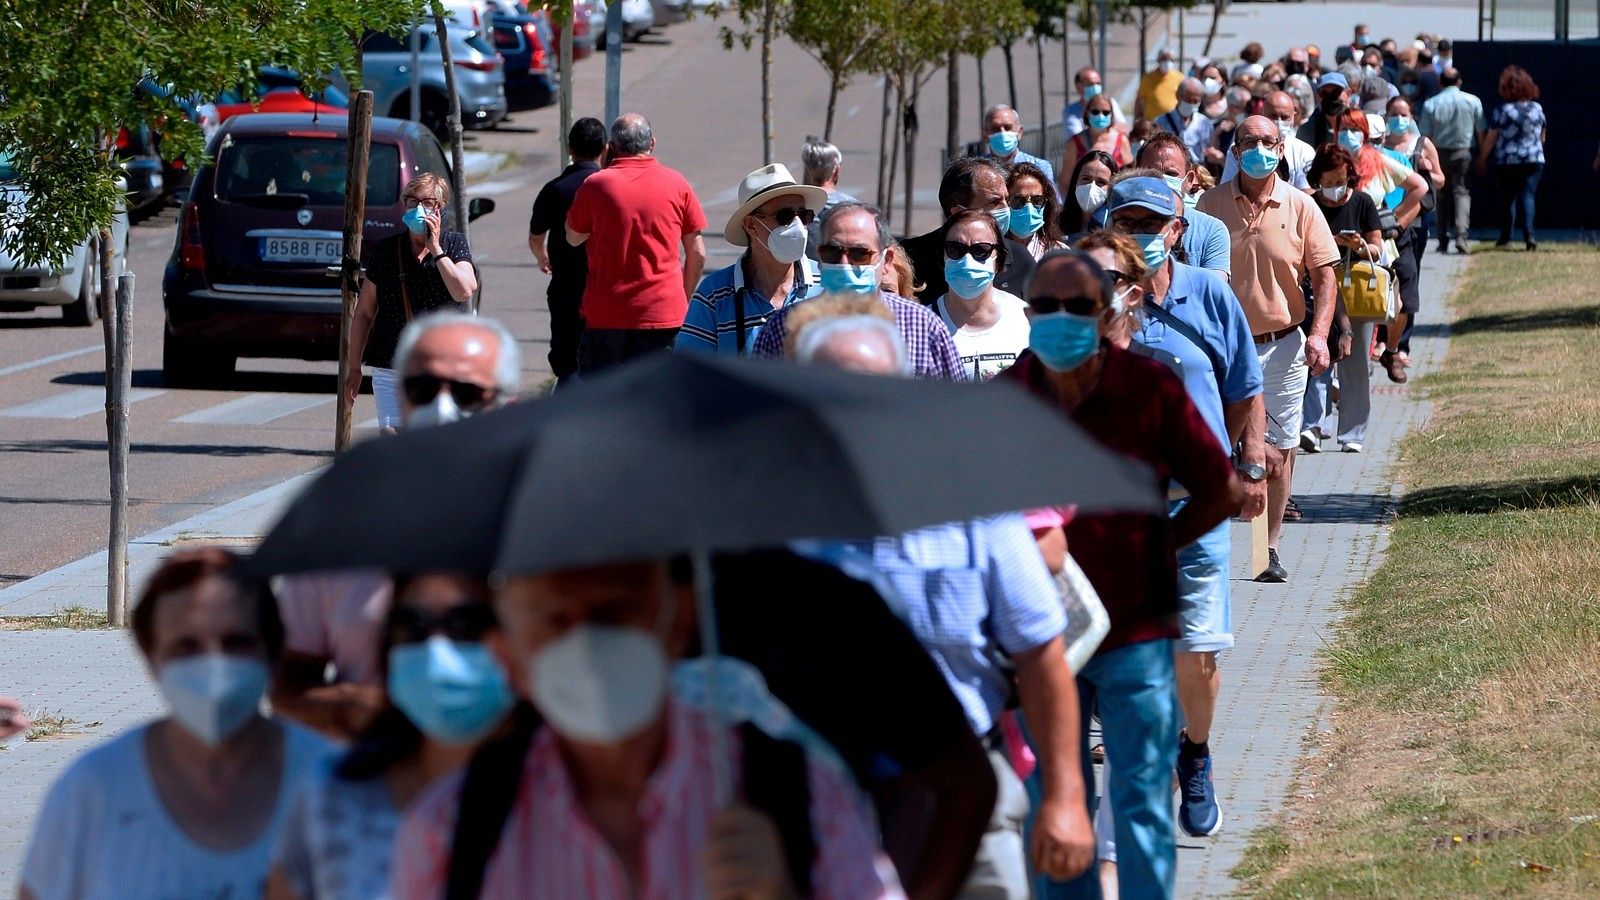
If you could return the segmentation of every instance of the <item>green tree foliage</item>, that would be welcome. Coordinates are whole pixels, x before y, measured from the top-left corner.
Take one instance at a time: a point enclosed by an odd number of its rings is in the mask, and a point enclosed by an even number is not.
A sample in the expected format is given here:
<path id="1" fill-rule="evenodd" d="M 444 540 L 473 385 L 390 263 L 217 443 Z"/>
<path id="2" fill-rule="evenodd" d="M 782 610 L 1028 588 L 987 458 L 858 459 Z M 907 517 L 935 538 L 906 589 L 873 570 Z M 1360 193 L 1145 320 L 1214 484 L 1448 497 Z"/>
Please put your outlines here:
<path id="1" fill-rule="evenodd" d="M 342 71 L 357 83 L 356 43 L 368 29 L 397 33 L 420 17 L 422 0 L 6 0 L 0 8 L 0 46 L 5 49 L 0 74 L 0 149 L 10 154 L 31 200 L 0 210 L 7 250 L 27 262 L 64 259 L 85 235 L 109 225 L 121 201 L 113 142 L 120 127 L 148 125 L 161 135 L 163 154 L 199 160 L 204 150 L 201 130 L 183 114 L 182 99 L 213 97 L 224 89 L 256 84 L 254 74 L 261 65 L 281 65 L 301 72 L 317 88 L 331 72 Z"/>
<path id="2" fill-rule="evenodd" d="M 882 39 L 884 28 L 893 10 L 893 0 L 791 0 L 785 27 L 790 38 L 816 60 L 828 74 L 830 87 L 824 134 L 825 140 L 831 140 L 838 96 L 853 76 L 866 70 L 870 54 L 876 42 Z"/>

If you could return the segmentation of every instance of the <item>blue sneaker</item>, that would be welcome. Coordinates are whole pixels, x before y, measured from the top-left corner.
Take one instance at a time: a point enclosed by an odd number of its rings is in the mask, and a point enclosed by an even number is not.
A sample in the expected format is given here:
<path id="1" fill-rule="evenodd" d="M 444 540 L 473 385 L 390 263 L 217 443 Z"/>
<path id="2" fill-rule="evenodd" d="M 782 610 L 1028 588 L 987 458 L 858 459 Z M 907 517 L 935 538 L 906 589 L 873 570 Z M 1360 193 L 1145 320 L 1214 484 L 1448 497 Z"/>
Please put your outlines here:
<path id="1" fill-rule="evenodd" d="M 1207 837 L 1219 832 L 1221 824 L 1221 810 L 1216 798 L 1212 777 L 1212 760 L 1210 755 L 1186 757 L 1181 751 L 1177 761 L 1177 773 L 1181 794 L 1178 816 L 1179 825 L 1185 833 L 1192 837 Z"/>

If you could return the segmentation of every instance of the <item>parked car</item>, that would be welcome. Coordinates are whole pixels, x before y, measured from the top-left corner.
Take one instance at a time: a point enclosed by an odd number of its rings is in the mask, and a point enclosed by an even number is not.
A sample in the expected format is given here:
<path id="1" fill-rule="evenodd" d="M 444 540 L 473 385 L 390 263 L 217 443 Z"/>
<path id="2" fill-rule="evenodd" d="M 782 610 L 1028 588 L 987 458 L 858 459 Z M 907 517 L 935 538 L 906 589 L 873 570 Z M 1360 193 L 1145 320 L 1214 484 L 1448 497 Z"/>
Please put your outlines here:
<path id="1" fill-rule="evenodd" d="M 210 163 L 196 170 L 194 184 L 180 214 L 177 238 L 163 278 L 164 329 L 163 370 L 169 386 L 197 386 L 227 379 L 240 356 L 337 360 L 341 305 L 339 285 L 327 270 L 341 261 L 346 165 L 346 117 L 299 114 L 252 114 L 230 118 L 209 143 Z M 403 185 L 422 171 L 449 177 L 449 165 L 437 139 L 419 123 L 384 117 L 373 118 L 363 237 L 364 247 L 401 229 Z M 469 206 L 471 218 L 493 210 L 493 200 L 474 199 Z"/>
<path id="2" fill-rule="evenodd" d="M 91 325 L 99 313 L 100 283 L 99 234 L 90 234 L 58 265 L 41 264 L 25 265 L 0 248 L 0 311 L 22 312 L 45 306 L 60 306 L 65 324 L 80 326 Z M 0 206 L 28 203 L 29 195 L 19 182 L 9 154 L 0 150 Z M 114 270 L 119 275 L 126 266 L 128 219 L 125 212 L 118 212 L 112 223 L 113 262 Z"/>
<path id="3" fill-rule="evenodd" d="M 618 0 L 622 5 L 622 36 L 624 41 L 634 41 L 646 34 L 655 23 L 655 11 L 649 0 Z M 608 8 L 606 0 L 593 0 L 592 9 L 590 16 L 590 29 L 597 34 L 596 47 L 603 50 L 606 46 L 606 19 Z"/>
<path id="4" fill-rule="evenodd" d="M 127 207 L 129 215 L 139 218 L 149 215 L 161 208 L 167 195 L 165 168 L 159 149 L 159 139 L 147 125 L 120 128 L 115 142 L 116 152 L 127 187 Z"/>
<path id="5" fill-rule="evenodd" d="M 507 110 L 504 67 L 498 54 L 480 32 L 452 23 L 447 28 L 464 128 L 489 128 L 504 118 Z M 374 114 L 409 119 L 412 82 L 410 36 L 397 39 L 385 33 L 369 32 L 364 43 L 362 75 L 364 88 L 374 91 Z M 418 80 L 421 99 L 421 120 L 440 140 L 447 139 L 448 96 L 443 65 L 438 49 L 437 35 L 431 22 L 419 26 Z"/>
<path id="6" fill-rule="evenodd" d="M 211 103 L 200 107 L 201 125 L 208 135 L 234 115 L 256 112 L 294 113 L 298 112 L 346 114 L 350 101 L 348 95 L 337 86 L 330 85 L 319 91 L 308 91 L 298 73 L 279 67 L 262 67 L 253 92 L 243 85 L 223 92 Z"/>
<path id="7" fill-rule="evenodd" d="M 583 59 L 592 55 L 596 49 L 600 33 L 592 28 L 593 10 L 596 0 L 574 0 L 573 37 L 573 60 Z M 559 33 L 557 33 L 556 54 L 559 59 Z"/>
<path id="8" fill-rule="evenodd" d="M 504 63 L 508 108 L 514 111 L 548 106 L 556 100 L 556 84 L 549 69 L 550 32 L 542 12 L 535 15 L 494 15 L 493 20 L 494 44 Z"/>

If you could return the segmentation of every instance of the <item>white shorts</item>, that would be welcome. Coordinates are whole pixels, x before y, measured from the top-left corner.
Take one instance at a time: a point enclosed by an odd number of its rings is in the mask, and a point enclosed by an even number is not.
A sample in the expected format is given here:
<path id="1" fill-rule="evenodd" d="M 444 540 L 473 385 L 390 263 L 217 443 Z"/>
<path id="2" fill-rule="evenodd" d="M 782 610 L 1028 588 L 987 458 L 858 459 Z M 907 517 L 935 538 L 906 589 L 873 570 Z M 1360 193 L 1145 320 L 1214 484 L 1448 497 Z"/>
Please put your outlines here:
<path id="1" fill-rule="evenodd" d="M 1298 446 L 1303 419 L 1303 402 L 1306 389 L 1308 372 L 1305 359 L 1305 334 L 1297 328 L 1287 335 L 1270 342 L 1256 345 L 1263 381 L 1263 397 L 1267 419 L 1266 426 L 1266 443 L 1281 450 L 1288 450 Z"/>
<path id="2" fill-rule="evenodd" d="M 394 369 L 375 367 L 370 367 L 371 380 L 374 398 L 377 407 L 379 427 L 399 429 L 402 425 L 402 408 L 400 400 L 400 382 Z"/>

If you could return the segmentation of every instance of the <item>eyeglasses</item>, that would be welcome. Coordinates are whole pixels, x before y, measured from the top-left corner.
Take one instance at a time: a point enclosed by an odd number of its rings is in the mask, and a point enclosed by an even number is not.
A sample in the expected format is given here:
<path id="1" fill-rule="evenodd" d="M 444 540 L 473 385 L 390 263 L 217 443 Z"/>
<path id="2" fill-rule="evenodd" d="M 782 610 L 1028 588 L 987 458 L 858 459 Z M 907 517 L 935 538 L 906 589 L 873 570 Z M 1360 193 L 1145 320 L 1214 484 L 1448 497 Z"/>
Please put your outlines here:
<path id="1" fill-rule="evenodd" d="M 1120 217 L 1113 215 L 1112 220 L 1113 226 L 1131 235 L 1145 235 L 1156 234 L 1164 230 L 1169 222 L 1174 220 L 1169 217 Z"/>
<path id="2" fill-rule="evenodd" d="M 1101 298 L 1084 296 L 1062 297 L 1041 296 L 1028 298 L 1027 302 L 1031 310 L 1037 314 L 1049 314 L 1063 311 L 1070 314 L 1086 316 L 1096 315 L 1106 306 Z"/>
<path id="3" fill-rule="evenodd" d="M 476 383 L 445 379 L 429 374 L 420 374 L 403 378 L 403 387 L 406 397 L 412 405 L 419 406 L 431 403 L 443 389 L 447 388 L 457 407 L 468 410 L 480 408 L 494 399 L 499 389 L 492 387 L 485 387 Z"/>
<path id="4" fill-rule="evenodd" d="M 1046 203 L 1046 197 L 1042 194 L 1036 194 L 1034 195 L 1017 195 L 1009 197 L 1007 202 L 1009 207 L 1014 210 L 1020 210 L 1026 205 L 1030 205 L 1042 209 Z"/>
<path id="5" fill-rule="evenodd" d="M 1247 137 L 1238 139 L 1237 143 L 1242 149 L 1246 150 L 1258 147 L 1273 149 L 1282 146 L 1282 142 L 1281 138 L 1275 137 Z"/>
<path id="6" fill-rule="evenodd" d="M 947 240 L 944 244 L 944 255 L 951 260 L 959 260 L 970 254 L 977 262 L 986 262 L 996 249 L 996 244 L 987 242 L 968 244 L 956 241 Z"/>
<path id="7" fill-rule="evenodd" d="M 1125 273 L 1114 269 L 1106 268 L 1103 270 L 1115 280 L 1113 281 L 1124 283 L 1132 283 L 1132 279 Z"/>
<path id="8" fill-rule="evenodd" d="M 454 641 L 478 641 L 497 626 L 497 619 L 487 598 L 471 598 L 456 606 L 437 614 L 411 608 L 399 608 L 393 615 L 391 637 L 395 643 L 415 643 L 425 641 L 436 633 Z"/>
<path id="9" fill-rule="evenodd" d="M 752 212 L 751 215 L 760 218 L 770 218 L 780 227 L 786 226 L 798 217 L 804 225 L 810 226 L 816 215 L 814 210 L 803 208 L 783 208 L 768 213 Z"/>
<path id="10" fill-rule="evenodd" d="M 857 246 L 845 247 L 836 243 L 823 243 L 818 248 L 818 258 L 820 262 L 828 264 L 838 264 L 847 259 L 851 265 L 863 266 L 873 263 L 879 251 L 863 246 Z"/>
<path id="11" fill-rule="evenodd" d="M 421 199 L 414 197 L 408 196 L 404 198 L 404 206 L 409 209 L 419 206 L 434 210 L 441 210 L 443 207 L 443 202 L 437 199 L 428 198 L 426 199 Z"/>

